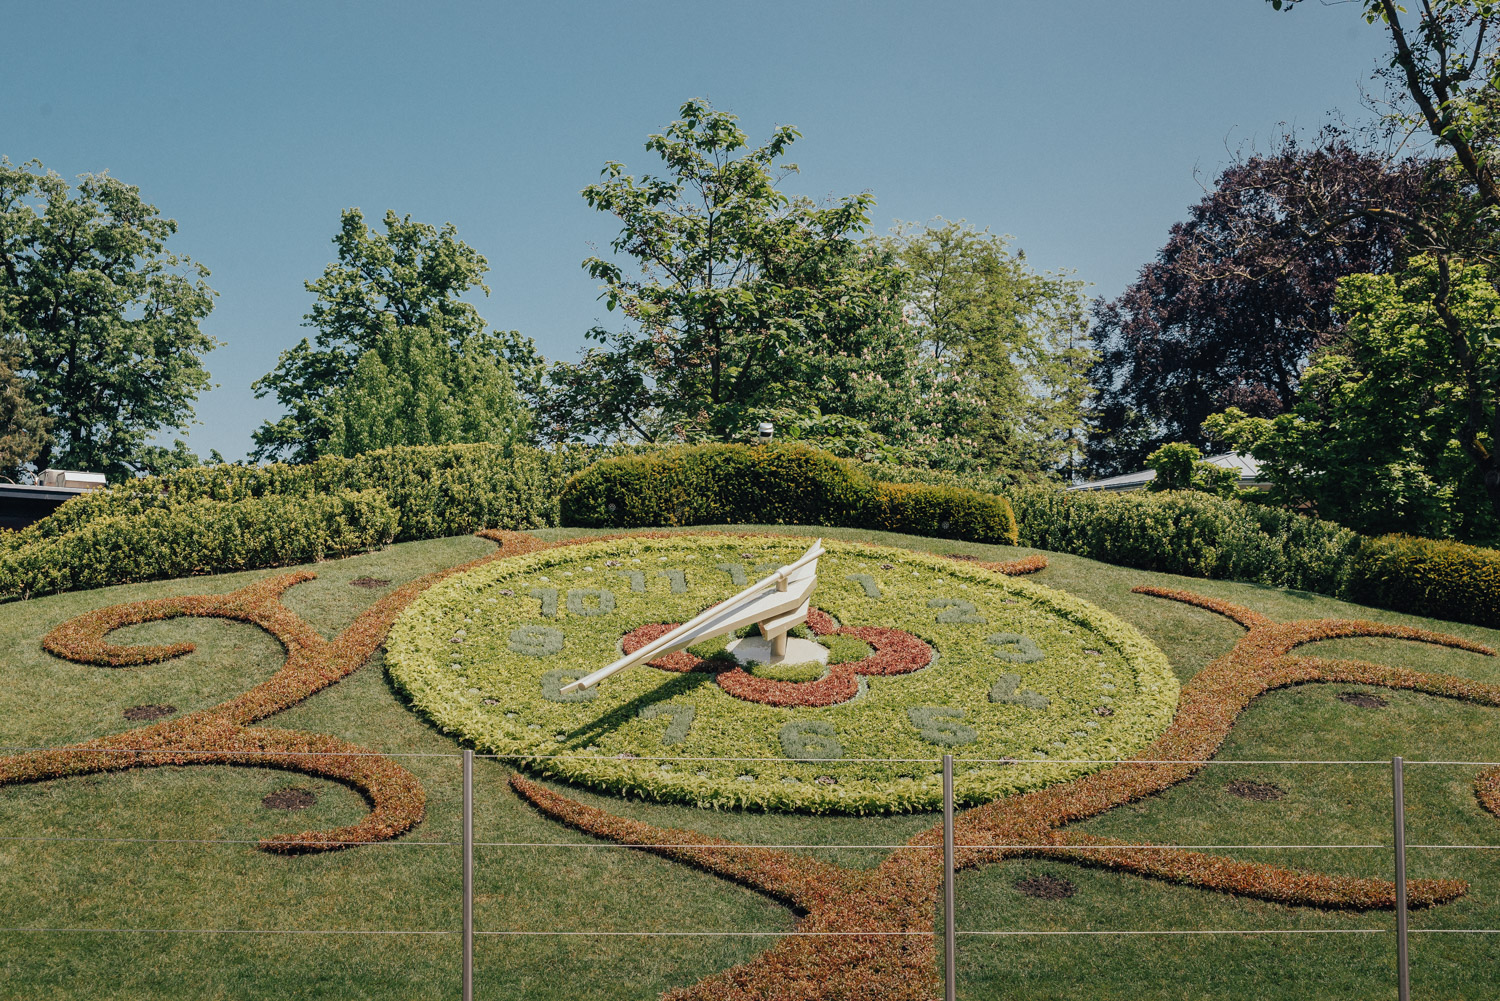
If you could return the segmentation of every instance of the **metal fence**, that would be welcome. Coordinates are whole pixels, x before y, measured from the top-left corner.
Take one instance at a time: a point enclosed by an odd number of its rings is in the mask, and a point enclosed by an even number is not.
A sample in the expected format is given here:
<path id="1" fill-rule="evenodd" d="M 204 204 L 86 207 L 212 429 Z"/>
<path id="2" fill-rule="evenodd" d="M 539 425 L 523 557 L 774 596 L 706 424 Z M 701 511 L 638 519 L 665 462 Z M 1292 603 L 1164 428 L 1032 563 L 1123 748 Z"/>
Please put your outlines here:
<path id="1" fill-rule="evenodd" d="M 1045 764 L 1244 766 L 1389 768 L 1391 791 L 1390 841 L 1324 844 L 1212 844 L 1088 845 L 1089 849 L 1221 851 L 1258 849 L 1293 850 L 1359 850 L 1389 852 L 1396 893 L 1395 932 L 1385 928 L 1265 928 L 1049 929 L 959 928 L 955 891 L 955 852 L 960 849 L 1067 848 L 1058 844 L 1033 845 L 955 844 L 954 757 L 946 754 L 940 759 L 919 759 L 925 764 L 942 767 L 942 890 L 943 990 L 948 1001 L 956 998 L 959 940 L 1010 937 L 1252 936 L 1269 935 L 1389 935 L 1396 960 L 1396 994 L 1401 1001 L 1410 999 L 1409 943 L 1411 935 L 1498 935 L 1498 928 L 1409 928 L 1406 873 L 1408 850 L 1498 850 L 1500 843 L 1472 844 L 1406 843 L 1405 771 L 1412 766 L 1494 767 L 1497 762 L 1455 761 L 1281 760 L 1139 761 L 1047 760 Z M 466 749 L 462 753 L 390 754 L 385 757 L 462 759 L 461 837 L 458 841 L 409 838 L 336 844 L 388 848 L 442 847 L 461 848 L 462 888 L 461 927 L 429 929 L 286 928 L 0 927 L 0 934 L 62 934 L 416 936 L 460 936 L 462 961 L 460 996 L 466 1001 L 474 999 L 474 946 L 477 937 L 512 938 L 696 937 L 773 939 L 802 935 L 893 935 L 936 936 L 937 932 L 848 931 L 681 929 L 475 929 L 475 848 L 530 849 L 595 849 L 702 848 L 702 844 L 671 845 L 598 841 L 487 841 L 474 839 L 475 759 L 503 761 L 536 760 L 536 755 L 478 755 Z M 76 842 L 152 844 L 258 844 L 260 839 L 73 837 L 6 833 L 0 836 L 3 842 Z M 938 847 L 903 844 L 776 844 L 724 845 L 723 851 L 934 850 Z M 651 758 L 666 763 L 719 760 L 662 756 Z M 160 754 L 160 749 L 108 749 L 111 753 Z M 265 751 L 267 758 L 296 756 L 290 751 Z M 6 753 L 57 748 L 0 748 Z M 958 765 L 995 763 L 959 758 Z M 831 767 L 851 759 L 827 759 Z M 97 754 L 101 749 L 77 749 Z"/>

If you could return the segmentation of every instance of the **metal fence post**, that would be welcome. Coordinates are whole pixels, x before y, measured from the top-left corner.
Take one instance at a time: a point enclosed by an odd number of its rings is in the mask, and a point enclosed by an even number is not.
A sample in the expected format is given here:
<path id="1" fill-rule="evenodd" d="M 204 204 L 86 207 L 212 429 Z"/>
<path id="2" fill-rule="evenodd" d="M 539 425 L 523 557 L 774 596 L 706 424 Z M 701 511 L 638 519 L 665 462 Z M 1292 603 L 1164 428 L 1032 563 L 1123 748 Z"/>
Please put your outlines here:
<path id="1" fill-rule="evenodd" d="M 462 894 L 462 995 L 463 1001 L 473 1001 L 473 944 L 474 940 L 473 917 L 473 771 L 474 755 L 472 749 L 465 749 L 463 753 L 463 786 L 462 829 L 463 855 Z"/>
<path id="2" fill-rule="evenodd" d="M 944 994 L 945 1001 L 956 1001 L 956 939 L 954 865 L 954 808 L 952 756 L 946 753 L 943 757 L 943 855 L 944 877 L 944 935 L 945 949 Z"/>
<path id="3" fill-rule="evenodd" d="M 1398 1001 L 1410 1001 L 1408 937 L 1408 916 L 1405 845 L 1404 810 L 1403 757 L 1397 756 L 1392 759 L 1393 801 L 1393 819 L 1395 850 L 1396 921 L 1398 978 Z"/>

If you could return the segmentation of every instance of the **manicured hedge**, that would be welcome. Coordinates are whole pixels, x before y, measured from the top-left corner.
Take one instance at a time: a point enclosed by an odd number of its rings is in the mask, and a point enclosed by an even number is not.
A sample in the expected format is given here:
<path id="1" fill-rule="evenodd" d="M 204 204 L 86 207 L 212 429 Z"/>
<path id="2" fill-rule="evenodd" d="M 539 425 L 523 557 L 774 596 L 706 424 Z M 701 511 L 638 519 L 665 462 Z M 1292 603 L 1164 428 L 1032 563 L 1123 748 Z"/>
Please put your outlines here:
<path id="1" fill-rule="evenodd" d="M 396 532 L 397 513 L 379 492 L 369 490 L 308 497 L 267 497 L 232 501 L 198 500 L 136 516 L 125 515 L 91 520 L 73 531 L 47 537 L 0 555 L 0 597 L 15 598 L 34 594 L 204 573 L 236 571 L 344 556 L 388 543 Z"/>
<path id="2" fill-rule="evenodd" d="M 652 453 L 601 460 L 568 481 L 563 490 L 560 511 L 563 524 L 587 527 L 634 527 L 734 523 L 780 523 L 861 526 L 915 534 L 948 536 L 976 541 L 1016 544 L 1016 522 L 1008 499 L 952 487 L 876 483 L 855 466 L 822 451 L 804 445 L 780 444 L 767 446 L 713 445 L 667 448 Z"/>
<path id="3" fill-rule="evenodd" d="M 1348 597 L 1359 602 L 1432 617 L 1500 627 L 1500 551 L 1448 541 L 1393 535 L 1367 540 L 1359 552 L 1348 587 Z"/>
<path id="4" fill-rule="evenodd" d="M 352 458 L 326 457 L 306 465 L 274 464 L 265 466 L 219 465 L 195 468 L 121 484 L 69 501 L 50 517 L 8 538 L 8 549 L 69 532 L 85 524 L 107 518 L 138 515 L 200 500 L 234 501 L 273 496 L 309 497 L 344 491 L 378 490 L 399 515 L 398 541 L 458 535 L 489 527 L 528 528 L 557 524 L 557 493 L 564 476 L 593 460 L 592 450 L 577 449 L 549 452 L 518 445 L 399 446 Z"/>
<path id="5" fill-rule="evenodd" d="M 550 452 L 519 445 L 475 445 L 389 448 L 350 459 L 328 457 L 306 465 L 218 465 L 136 480 L 75 498 L 47 518 L 19 532 L 0 532 L 0 600 L 38 593 L 205 572 L 283 565 L 357 551 L 389 542 L 459 535 L 487 528 L 524 529 L 558 524 L 558 499 L 564 479 L 602 456 L 632 450 L 628 447 L 567 446 Z"/>
<path id="6" fill-rule="evenodd" d="M 1043 486 L 1006 491 L 1018 515 L 1021 544 L 1146 570 L 1210 578 L 1244 581 L 1343 596 L 1363 537 L 1343 527 L 1276 508 L 1189 491 L 1154 493 L 1067 492 Z"/>
<path id="7" fill-rule="evenodd" d="M 1011 504 L 1004 498 L 959 488 L 893 483 L 877 483 L 867 525 L 887 531 L 930 536 L 935 535 L 981 542 L 1015 545 L 1018 540 L 1018 526 Z"/>

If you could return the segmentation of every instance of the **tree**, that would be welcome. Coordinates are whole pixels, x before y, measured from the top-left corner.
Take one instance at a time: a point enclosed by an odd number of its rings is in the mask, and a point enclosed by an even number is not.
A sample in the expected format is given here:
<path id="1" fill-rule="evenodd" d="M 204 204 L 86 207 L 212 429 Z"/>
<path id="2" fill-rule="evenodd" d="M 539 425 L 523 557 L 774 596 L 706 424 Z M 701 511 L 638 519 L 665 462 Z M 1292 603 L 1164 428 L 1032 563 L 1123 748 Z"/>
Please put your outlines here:
<path id="1" fill-rule="evenodd" d="M 303 463 L 326 453 L 347 454 L 388 444 L 428 444 L 494 440 L 505 435 L 524 433 L 527 421 L 503 356 L 506 352 L 535 355 L 533 342 L 513 331 L 501 336 L 488 331 L 476 308 L 461 297 L 475 288 L 489 294 L 483 278 L 489 267 L 484 257 L 457 238 L 452 223 L 439 228 L 386 212 L 383 233 L 370 230 L 358 208 L 342 212 L 340 232 L 333 239 L 339 256 L 318 279 L 304 284 L 318 298 L 304 320 L 319 333 L 282 353 L 274 370 L 252 384 L 257 398 L 272 394 L 289 412 L 255 431 L 253 459 L 286 458 Z"/>
<path id="2" fill-rule="evenodd" d="M 984 402 L 965 434 L 977 443 L 981 460 L 989 467 L 1071 471 L 1080 454 L 1083 410 L 1090 392 L 1086 375 L 1094 357 L 1089 343 L 1085 284 L 1066 275 L 1033 272 L 1023 252 L 1011 253 L 1006 238 L 956 222 L 936 220 L 921 228 L 899 224 L 893 236 L 879 240 L 910 273 L 907 295 L 908 312 L 935 363 L 967 376 L 971 388 Z"/>
<path id="3" fill-rule="evenodd" d="M 1186 221 L 1173 225 L 1166 245 L 1119 298 L 1093 306 L 1099 355 L 1089 377 L 1097 395 L 1091 414 L 1087 463 L 1097 476 L 1137 470 L 1149 452 L 1171 441 L 1208 446 L 1199 426 L 1208 415 L 1232 405 L 1258 417 L 1281 413 L 1293 402 L 1300 371 L 1311 352 L 1337 338 L 1341 329 L 1333 308 L 1336 282 L 1351 273 L 1389 271 L 1403 260 L 1403 230 L 1395 221 L 1364 215 L 1329 217 L 1333 208 L 1372 203 L 1410 209 L 1421 200 L 1427 164 L 1415 160 L 1393 165 L 1381 156 L 1358 150 L 1338 132 L 1325 132 L 1317 148 L 1304 149 L 1289 135 L 1272 154 L 1251 156 L 1225 170 Z"/>
<path id="4" fill-rule="evenodd" d="M 51 420 L 42 408 L 27 398 L 25 385 L 13 368 L 15 351 L 0 352 L 0 474 L 12 480 L 36 459 L 48 437 Z"/>
<path id="5" fill-rule="evenodd" d="M 348 384 L 329 396 L 328 416 L 331 433 L 321 452 L 349 457 L 390 446 L 479 442 L 502 442 L 514 438 L 521 427 L 522 409 L 498 340 L 494 334 L 473 335 L 454 351 L 441 336 L 424 327 L 397 329 L 360 355 Z"/>
<path id="6" fill-rule="evenodd" d="M 901 315 L 903 271 L 887 250 L 859 242 L 873 198 L 861 193 L 824 206 L 780 193 L 775 183 L 796 166 L 780 162 L 799 133 L 782 125 L 763 146 L 752 149 L 734 117 L 698 100 L 682 105 L 679 119 L 645 143 L 666 164 L 667 176 L 629 176 L 620 162 L 610 162 L 583 194 L 590 206 L 617 216 L 622 227 L 611 248 L 637 262 L 640 273 L 628 275 L 616 261 L 591 256 L 583 265 L 605 288 L 600 297 L 629 320 L 628 330 L 590 330 L 591 347 L 579 362 L 554 367 L 547 411 L 548 433 L 557 439 L 732 440 L 751 434 L 760 419 L 814 425 L 830 416 L 862 422 L 882 443 L 939 457 L 962 457 L 965 448 L 953 443 L 954 413 L 976 405 L 951 374 L 923 364 L 918 337 Z"/>
<path id="7" fill-rule="evenodd" d="M 1238 473 L 1234 470 L 1218 466 L 1203 460 L 1203 453 L 1195 446 L 1185 443 L 1172 443 L 1159 447 L 1144 460 L 1147 467 L 1155 471 L 1156 475 L 1147 485 L 1148 492 L 1159 492 L 1173 490 L 1191 490 L 1208 493 L 1222 497 L 1232 497 L 1237 493 Z"/>
<path id="8" fill-rule="evenodd" d="M 1361 0 L 1365 19 L 1370 25 L 1379 22 L 1391 39 L 1391 59 L 1377 75 L 1384 77 L 1392 95 L 1385 121 L 1411 141 L 1423 135 L 1449 158 L 1445 171 L 1430 178 L 1433 196 L 1409 211 L 1378 203 L 1344 206 L 1330 221 L 1357 216 L 1391 220 L 1402 227 L 1413 247 L 1430 257 L 1433 268 L 1430 306 L 1448 341 L 1448 357 L 1453 365 L 1444 384 L 1455 386 L 1464 417 L 1455 439 L 1475 470 L 1494 517 L 1500 520 L 1500 428 L 1495 417 L 1500 381 L 1484 352 L 1475 351 L 1475 336 L 1488 337 L 1488 329 L 1469 330 L 1455 303 L 1455 276 L 1477 263 L 1485 268 L 1492 288 L 1500 274 L 1497 239 L 1500 234 L 1500 190 L 1494 162 L 1500 147 L 1500 51 L 1492 44 L 1500 24 L 1500 4 L 1490 0 L 1423 0 L 1412 21 L 1402 21 L 1407 9 L 1389 0 Z M 1300 0 L 1268 0 L 1276 10 L 1293 10 Z"/>
<path id="9" fill-rule="evenodd" d="M 1442 281 L 1436 259 L 1422 255 L 1400 275 L 1355 275 L 1339 283 L 1337 306 L 1347 319 L 1345 335 L 1308 365 L 1294 410 L 1271 419 L 1251 417 L 1234 408 L 1208 419 L 1206 432 L 1254 455 L 1273 487 L 1272 500 L 1315 509 L 1319 516 L 1367 533 L 1403 532 L 1489 543 L 1500 537 L 1500 526 L 1479 484 L 1481 475 L 1461 444 L 1468 399 L 1454 347 L 1433 300 Z M 1446 309 L 1458 319 L 1468 335 L 1463 349 L 1490 381 L 1500 378 L 1500 347 L 1496 343 L 1500 298 L 1481 266 L 1459 266 L 1447 277 Z M 1490 397 L 1485 421 L 1492 429 L 1497 417 Z"/>
<path id="10" fill-rule="evenodd" d="M 0 335 L 19 343 L 18 369 L 28 397 L 48 414 L 53 428 L 35 456 L 35 463 L 104 472 L 116 481 L 139 472 L 146 441 L 163 428 L 185 429 L 192 420 L 195 397 L 210 384 L 201 358 L 218 343 L 200 329 L 216 294 L 204 281 L 209 271 L 185 257 L 166 252 L 165 243 L 178 226 L 141 199 L 139 189 L 103 174 L 80 176 L 76 189 L 35 160 L 16 167 L 0 156 Z"/>

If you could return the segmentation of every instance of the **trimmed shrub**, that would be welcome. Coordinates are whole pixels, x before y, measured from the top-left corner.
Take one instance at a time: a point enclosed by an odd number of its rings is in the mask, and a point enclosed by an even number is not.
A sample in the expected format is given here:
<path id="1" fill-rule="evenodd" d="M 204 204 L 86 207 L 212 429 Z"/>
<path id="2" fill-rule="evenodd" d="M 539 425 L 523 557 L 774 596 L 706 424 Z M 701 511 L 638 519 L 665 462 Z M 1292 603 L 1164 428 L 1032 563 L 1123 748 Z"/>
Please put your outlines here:
<path id="1" fill-rule="evenodd" d="M 563 490 L 560 509 L 562 523 L 586 527 L 623 527 L 674 526 L 713 523 L 767 523 L 848 524 L 848 513 L 867 510 L 874 497 L 874 484 L 829 453 L 799 444 L 756 446 L 724 444 L 669 448 L 647 455 L 620 457 L 599 461 L 568 481 Z"/>
<path id="2" fill-rule="evenodd" d="M 1003 470 L 990 474 L 966 473 L 894 465 L 886 462 L 852 462 L 853 467 L 878 482 L 923 484 L 933 486 L 944 486 L 973 490 L 983 493 L 1001 494 L 1010 488 L 1036 482 L 1045 482 L 1049 479 L 1046 475 Z"/>
<path id="3" fill-rule="evenodd" d="M 1153 493 L 1068 492 L 1046 488 L 1020 488 L 1006 492 L 1017 513 L 1022 544 L 1145 570 L 1258 583 L 1342 596 L 1362 540 L 1357 533 L 1334 524 L 1286 511 L 1194 491 Z"/>
<path id="4" fill-rule="evenodd" d="M 33 594 L 196 574 L 239 571 L 348 555 L 389 543 L 397 530 L 397 513 L 378 491 L 369 490 L 305 497 L 264 497 L 235 501 L 197 500 L 154 511 L 147 515 L 120 515 L 90 520 L 74 530 L 36 540 L 29 545 L 0 554 L 0 598 L 16 598 Z"/>
<path id="5" fill-rule="evenodd" d="M 986 543 L 1016 545 L 1018 540 L 1018 527 L 1012 506 L 1005 498 L 957 488 L 894 483 L 877 483 L 869 526 L 887 531 L 929 536 L 944 536 Z"/>
<path id="6" fill-rule="evenodd" d="M 1402 535 L 1392 535 L 1366 540 L 1355 560 L 1347 594 L 1352 600 L 1431 617 L 1469 622 L 1490 627 L 1500 626 L 1500 552 L 1451 541 L 1434 540 Z"/>
<path id="7" fill-rule="evenodd" d="M 635 527 L 733 523 L 856 525 L 911 533 L 1015 544 L 1015 517 L 1006 498 L 956 488 L 875 483 L 853 466 L 828 453 L 799 443 L 756 446 L 726 444 L 667 448 L 647 454 L 601 460 L 568 481 L 563 490 L 559 514 L 564 524 L 586 527 Z"/>
<path id="8" fill-rule="evenodd" d="M 87 494 L 66 503 L 52 515 L 3 541 L 11 549 L 71 532 L 86 524 L 109 518 L 134 516 L 202 500 L 233 501 L 275 496 L 310 497 L 348 491 L 378 490 L 399 515 L 398 541 L 457 535 L 488 527 L 520 529 L 557 524 L 557 492 L 565 473 L 590 461 L 597 450 L 573 449 L 550 453 L 520 445 L 474 445 L 398 447 L 376 451 L 350 459 L 330 456 L 305 465 L 274 464 L 265 466 L 219 465 L 182 470 L 162 477 L 147 477 Z"/>

